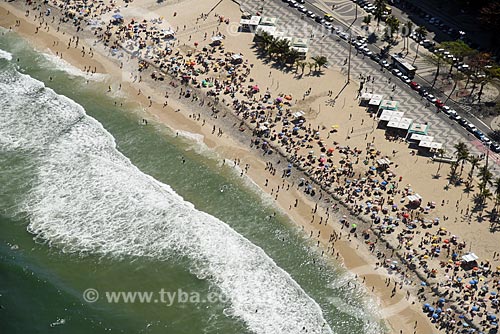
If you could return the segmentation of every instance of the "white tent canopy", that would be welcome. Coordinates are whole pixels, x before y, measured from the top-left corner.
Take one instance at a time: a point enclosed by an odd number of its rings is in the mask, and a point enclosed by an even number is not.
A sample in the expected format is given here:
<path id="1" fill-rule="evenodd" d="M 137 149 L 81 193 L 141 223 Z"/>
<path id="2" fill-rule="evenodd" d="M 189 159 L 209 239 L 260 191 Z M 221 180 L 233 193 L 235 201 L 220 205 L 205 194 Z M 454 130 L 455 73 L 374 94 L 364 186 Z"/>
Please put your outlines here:
<path id="1" fill-rule="evenodd" d="M 430 148 L 433 149 L 441 149 L 443 145 L 442 143 L 434 142 L 432 142 Z"/>
<path id="2" fill-rule="evenodd" d="M 397 110 L 399 103 L 398 101 L 387 100 L 383 100 L 382 102 L 381 100 L 380 108 L 382 109 Z"/>
<path id="3" fill-rule="evenodd" d="M 261 19 L 261 16 L 252 16 L 250 20 L 250 25 L 255 25 L 255 26 L 259 24 Z"/>
<path id="4" fill-rule="evenodd" d="M 364 93 L 362 94 L 360 99 L 363 100 L 371 100 L 373 95 L 373 94 L 368 93 Z"/>
<path id="5" fill-rule="evenodd" d="M 432 136 L 423 135 L 415 133 L 413 133 L 410 138 L 412 140 L 421 141 L 425 141 L 432 142 L 434 139 L 434 137 Z"/>
<path id="6" fill-rule="evenodd" d="M 275 32 L 277 28 L 276 26 L 262 25 L 258 25 L 256 31 L 256 35 L 261 36 L 264 32 L 270 35 L 273 35 Z"/>
<path id="7" fill-rule="evenodd" d="M 390 165 L 391 163 L 391 161 L 390 160 L 386 158 L 381 158 L 383 159 L 378 159 L 377 162 L 377 164 L 382 166 L 385 165 Z"/>
<path id="8" fill-rule="evenodd" d="M 477 260 L 480 258 L 474 253 L 468 253 L 464 255 L 463 254 L 462 259 L 466 262 L 472 262 Z"/>
<path id="9" fill-rule="evenodd" d="M 369 102 L 369 105 L 372 106 L 376 106 L 378 107 L 382 101 L 381 99 L 375 98 L 373 95 Z"/>
<path id="10" fill-rule="evenodd" d="M 420 140 L 419 147 L 421 147 L 431 148 L 432 141 L 430 141 L 422 140 L 421 142 Z"/>
<path id="11" fill-rule="evenodd" d="M 411 202 L 419 201 L 423 198 L 417 193 L 416 194 L 407 196 L 407 199 Z"/>
<path id="12" fill-rule="evenodd" d="M 403 117 L 402 118 L 392 117 L 387 126 L 389 127 L 401 129 L 406 130 L 408 130 L 411 125 L 411 124 L 413 121 L 412 119 Z"/>
<path id="13" fill-rule="evenodd" d="M 401 119 L 404 115 L 404 113 L 403 112 L 388 110 L 384 110 L 381 114 L 380 118 L 378 119 L 381 121 L 388 121 Z"/>

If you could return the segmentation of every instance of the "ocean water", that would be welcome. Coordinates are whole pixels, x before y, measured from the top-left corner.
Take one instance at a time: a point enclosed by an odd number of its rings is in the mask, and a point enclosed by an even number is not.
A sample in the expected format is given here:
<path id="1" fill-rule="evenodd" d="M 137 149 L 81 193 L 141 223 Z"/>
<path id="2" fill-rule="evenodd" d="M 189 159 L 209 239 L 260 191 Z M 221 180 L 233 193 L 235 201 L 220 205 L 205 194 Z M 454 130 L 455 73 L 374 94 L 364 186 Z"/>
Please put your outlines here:
<path id="1" fill-rule="evenodd" d="M 15 35 L 0 32 L 0 303 L 0 324 L 3 333 L 49 332 L 92 333 L 110 332 L 177 333 L 380 333 L 384 330 L 371 299 L 362 289 L 350 289 L 343 283 L 348 274 L 336 264 L 321 257 L 288 218 L 279 212 L 275 218 L 269 218 L 277 209 L 229 166 L 221 166 L 214 153 L 207 153 L 195 135 L 174 136 L 170 130 L 158 124 L 141 125 L 142 112 L 134 106 L 103 95 L 109 78 L 102 76 L 89 77 L 81 71 L 45 52 L 36 51 Z M 221 297 L 214 302 L 177 302 L 172 305 L 154 302 L 110 303 L 104 297 L 106 291 L 132 291 L 157 292 L 161 289 L 170 292 L 182 291 L 200 296 L 203 301 L 213 294 Z M 83 293 L 88 287 L 99 291 L 101 298 L 95 303 L 85 302 Z"/>

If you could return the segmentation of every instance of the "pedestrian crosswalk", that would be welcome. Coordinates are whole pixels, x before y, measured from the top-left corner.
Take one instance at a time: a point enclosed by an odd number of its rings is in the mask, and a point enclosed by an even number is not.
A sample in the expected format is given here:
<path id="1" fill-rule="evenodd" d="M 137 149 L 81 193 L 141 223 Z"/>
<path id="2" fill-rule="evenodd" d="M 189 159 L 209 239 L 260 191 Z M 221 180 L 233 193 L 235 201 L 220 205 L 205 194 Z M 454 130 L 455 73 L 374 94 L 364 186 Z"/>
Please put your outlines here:
<path id="1" fill-rule="evenodd" d="M 386 70 L 381 70 L 380 66 L 367 57 L 360 53 L 353 47 L 351 51 L 351 72 L 352 78 L 373 78 L 373 82 L 367 83 L 365 87 L 367 91 L 382 94 L 387 98 L 391 97 L 400 102 L 399 110 L 404 112 L 417 122 L 431 124 L 429 135 L 434 136 L 436 141 L 442 142 L 444 147 L 450 151 L 454 150 L 453 145 L 460 141 L 469 141 L 436 113 L 436 109 L 433 105 L 426 107 L 428 103 L 415 92 L 409 89 L 398 88 L 393 92 L 391 81 L 400 80 L 390 74 L 388 75 Z M 328 58 L 329 66 L 334 67 L 345 73 L 347 68 L 346 61 L 349 51 L 349 44 L 338 35 L 321 28 L 319 24 L 308 18 L 301 19 L 301 15 L 297 10 L 282 4 L 280 0 L 266 0 L 264 15 L 280 18 L 277 24 L 279 30 L 286 27 L 285 32 L 295 37 L 306 38 L 309 42 L 309 55 L 323 55 Z M 240 4 L 244 12 L 255 13 L 259 11 L 263 3 L 250 0 L 246 0 Z M 476 145 L 469 145 L 472 154 L 481 154 Z"/>

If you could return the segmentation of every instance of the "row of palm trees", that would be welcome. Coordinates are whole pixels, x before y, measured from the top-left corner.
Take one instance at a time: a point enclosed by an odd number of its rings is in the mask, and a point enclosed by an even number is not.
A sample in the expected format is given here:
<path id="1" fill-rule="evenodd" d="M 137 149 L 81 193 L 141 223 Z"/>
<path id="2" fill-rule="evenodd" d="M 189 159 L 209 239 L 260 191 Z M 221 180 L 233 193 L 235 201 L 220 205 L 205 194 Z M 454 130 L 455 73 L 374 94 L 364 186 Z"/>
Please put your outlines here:
<path id="1" fill-rule="evenodd" d="M 257 45 L 261 51 L 267 55 L 271 59 L 275 60 L 283 65 L 288 64 L 292 64 L 296 66 L 296 70 L 301 69 L 303 73 L 306 66 L 308 66 L 311 73 L 314 68 L 314 70 L 319 71 L 327 65 L 328 61 L 325 56 L 317 56 L 311 57 L 312 62 L 307 62 L 302 59 L 299 52 L 291 46 L 289 40 L 277 38 L 265 32 L 264 32 L 257 41 Z"/>
<path id="2" fill-rule="evenodd" d="M 496 209 L 500 203 L 500 177 L 493 179 L 493 175 L 489 169 L 487 163 L 482 166 L 479 165 L 481 160 L 480 158 L 470 153 L 465 143 L 460 142 L 454 145 L 457 161 L 451 165 L 450 178 L 450 182 L 459 179 L 463 172 L 464 166 L 467 161 L 471 166 L 468 176 L 467 187 L 471 189 L 475 169 L 479 168 L 477 175 L 479 179 L 477 199 L 480 204 L 484 204 L 486 200 L 491 199 L 494 195 L 495 205 Z M 494 193 L 492 193 L 489 187 L 493 185 L 494 189 Z M 456 171 L 460 165 L 460 172 Z"/>

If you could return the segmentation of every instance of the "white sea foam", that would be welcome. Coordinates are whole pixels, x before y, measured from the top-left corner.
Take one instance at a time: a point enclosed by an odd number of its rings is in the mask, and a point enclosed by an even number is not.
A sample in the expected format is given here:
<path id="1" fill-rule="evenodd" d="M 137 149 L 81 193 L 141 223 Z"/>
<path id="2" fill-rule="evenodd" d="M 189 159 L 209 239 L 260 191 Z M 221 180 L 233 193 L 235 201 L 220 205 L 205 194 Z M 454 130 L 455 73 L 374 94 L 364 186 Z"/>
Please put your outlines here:
<path id="1" fill-rule="evenodd" d="M 5 59 L 9 61 L 12 60 L 12 55 L 11 53 L 4 50 L 0 49 L 0 57 L 1 59 Z"/>
<path id="2" fill-rule="evenodd" d="M 168 186 L 143 173 L 116 149 L 114 138 L 94 119 L 85 115 L 83 108 L 74 102 L 47 89 L 39 82 L 26 76 L 11 73 L 8 77 L 0 73 L 0 96 L 14 93 L 17 101 L 8 103 L 0 115 L 0 148 L 6 150 L 32 149 L 40 158 L 37 181 L 22 208 L 29 216 L 28 231 L 34 234 L 37 240 L 57 245 L 66 252 L 99 254 L 107 256 L 125 256 L 167 259 L 179 253 L 192 259 L 194 273 L 211 279 L 231 301 L 226 313 L 243 320 L 252 332 L 265 334 L 274 333 L 302 333 L 305 326 L 309 333 L 331 333 L 318 304 L 307 295 L 303 289 L 262 250 L 215 217 L 195 209 L 191 203 L 185 201 Z M 28 112 L 21 108 L 31 108 Z M 6 126 L 4 120 L 11 121 Z"/>
<path id="3" fill-rule="evenodd" d="M 109 76 L 107 74 L 86 72 L 74 66 L 65 60 L 53 54 L 49 51 L 46 53 L 41 53 L 46 60 L 57 69 L 63 71 L 68 74 L 72 76 L 76 76 L 85 78 L 86 80 L 97 81 L 102 81 L 106 80 Z"/>

